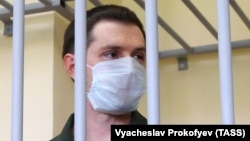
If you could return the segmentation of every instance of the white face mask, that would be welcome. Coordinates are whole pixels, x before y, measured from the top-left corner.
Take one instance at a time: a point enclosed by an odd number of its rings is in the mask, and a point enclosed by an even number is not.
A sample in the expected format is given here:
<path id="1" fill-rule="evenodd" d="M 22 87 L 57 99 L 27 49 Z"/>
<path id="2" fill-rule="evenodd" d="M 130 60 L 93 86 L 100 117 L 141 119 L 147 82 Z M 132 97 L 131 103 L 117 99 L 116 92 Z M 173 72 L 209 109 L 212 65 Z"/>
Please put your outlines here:
<path id="1" fill-rule="evenodd" d="M 87 96 L 92 106 L 95 110 L 111 114 L 118 115 L 130 112 L 136 110 L 138 106 L 139 101 L 141 97 L 144 93 L 146 88 L 146 76 L 144 67 L 140 64 L 132 57 L 125 57 L 117 59 L 108 61 L 104 61 L 96 64 L 92 69 L 93 76 L 92 81 L 91 87 Z"/>

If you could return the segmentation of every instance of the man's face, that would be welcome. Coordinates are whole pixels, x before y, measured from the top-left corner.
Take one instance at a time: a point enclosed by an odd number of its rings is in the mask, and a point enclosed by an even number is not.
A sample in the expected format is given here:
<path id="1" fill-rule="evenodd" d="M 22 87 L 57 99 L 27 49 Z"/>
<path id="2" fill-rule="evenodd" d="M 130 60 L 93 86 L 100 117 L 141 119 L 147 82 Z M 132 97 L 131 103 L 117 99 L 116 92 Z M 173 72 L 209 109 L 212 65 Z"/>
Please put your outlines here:
<path id="1" fill-rule="evenodd" d="M 145 67 L 146 54 L 145 41 L 143 35 L 141 31 L 137 26 L 133 25 L 110 21 L 102 21 L 98 23 L 97 23 L 93 29 L 91 35 L 93 39 L 88 48 L 87 55 L 87 64 L 92 67 L 96 64 L 100 62 L 105 61 L 116 59 L 128 56 L 130 56 L 136 59 L 139 63 Z M 87 73 L 87 79 L 88 77 L 87 86 L 88 91 L 91 85 L 92 75 L 92 70 L 88 68 Z"/>

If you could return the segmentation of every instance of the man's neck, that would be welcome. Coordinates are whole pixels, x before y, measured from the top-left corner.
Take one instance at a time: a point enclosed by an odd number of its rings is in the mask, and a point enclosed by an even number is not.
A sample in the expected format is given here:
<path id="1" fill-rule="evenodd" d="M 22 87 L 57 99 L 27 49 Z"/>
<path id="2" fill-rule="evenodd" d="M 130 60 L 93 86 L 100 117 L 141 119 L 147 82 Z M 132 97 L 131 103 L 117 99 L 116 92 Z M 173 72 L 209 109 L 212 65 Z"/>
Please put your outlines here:
<path id="1" fill-rule="evenodd" d="M 110 134 L 111 129 L 111 125 L 118 124 L 129 124 L 131 120 L 131 113 L 126 114 L 122 115 L 113 115 L 100 112 L 94 110 L 89 102 L 87 105 L 87 135 L 88 141 L 101 141 L 99 140 L 106 141 L 104 140 L 110 141 L 110 137 L 111 133 Z"/>

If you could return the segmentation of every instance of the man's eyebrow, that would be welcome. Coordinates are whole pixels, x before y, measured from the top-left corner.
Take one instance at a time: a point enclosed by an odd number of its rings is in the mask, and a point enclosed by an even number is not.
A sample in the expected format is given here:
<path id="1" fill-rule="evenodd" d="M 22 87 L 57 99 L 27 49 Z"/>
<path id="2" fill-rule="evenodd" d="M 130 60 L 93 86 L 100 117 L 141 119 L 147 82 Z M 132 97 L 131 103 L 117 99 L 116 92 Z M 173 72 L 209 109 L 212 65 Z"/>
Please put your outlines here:
<path id="1" fill-rule="evenodd" d="M 144 47 L 140 47 L 135 49 L 137 51 L 141 51 L 146 52 L 146 48 Z"/>
<path id="2" fill-rule="evenodd" d="M 100 50 L 124 50 L 124 47 L 120 46 L 112 45 L 105 45 L 107 46 L 103 46 L 98 50 L 102 51 Z M 146 48 L 144 47 L 138 47 L 133 50 L 135 51 L 146 52 Z"/>
<path id="3" fill-rule="evenodd" d="M 99 49 L 101 50 L 112 49 L 116 50 L 123 49 L 121 46 L 109 45 L 105 46 L 103 46 Z"/>

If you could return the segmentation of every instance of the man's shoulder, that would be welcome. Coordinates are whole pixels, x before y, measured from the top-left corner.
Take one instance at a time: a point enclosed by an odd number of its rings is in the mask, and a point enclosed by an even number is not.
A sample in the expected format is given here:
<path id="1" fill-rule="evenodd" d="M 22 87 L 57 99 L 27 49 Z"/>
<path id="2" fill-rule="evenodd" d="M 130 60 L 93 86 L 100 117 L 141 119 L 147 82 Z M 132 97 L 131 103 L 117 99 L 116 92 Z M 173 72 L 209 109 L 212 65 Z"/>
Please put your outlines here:
<path id="1" fill-rule="evenodd" d="M 59 139 L 60 135 L 57 136 L 50 140 L 48 141 L 61 141 Z"/>
<path id="2" fill-rule="evenodd" d="M 144 116 L 138 111 L 134 111 L 133 113 L 132 111 L 131 118 L 131 124 L 147 124 L 147 120 L 145 116 Z"/>
<path id="3" fill-rule="evenodd" d="M 60 134 L 56 136 L 52 139 L 49 141 L 74 141 L 74 139 L 72 133 L 72 128 L 74 124 L 74 114 L 72 113 L 69 117 L 65 125 L 64 126 L 64 127 Z"/>

